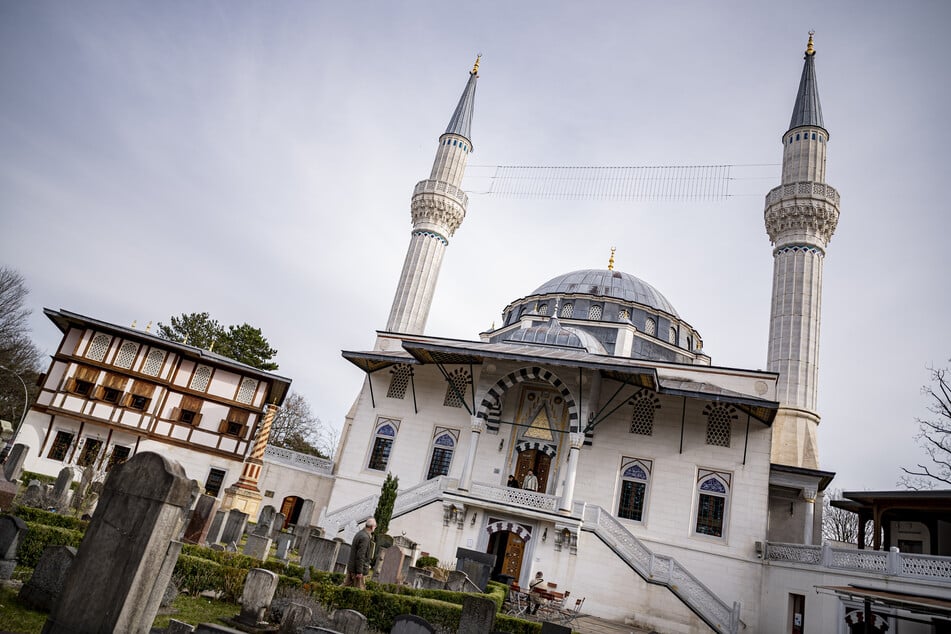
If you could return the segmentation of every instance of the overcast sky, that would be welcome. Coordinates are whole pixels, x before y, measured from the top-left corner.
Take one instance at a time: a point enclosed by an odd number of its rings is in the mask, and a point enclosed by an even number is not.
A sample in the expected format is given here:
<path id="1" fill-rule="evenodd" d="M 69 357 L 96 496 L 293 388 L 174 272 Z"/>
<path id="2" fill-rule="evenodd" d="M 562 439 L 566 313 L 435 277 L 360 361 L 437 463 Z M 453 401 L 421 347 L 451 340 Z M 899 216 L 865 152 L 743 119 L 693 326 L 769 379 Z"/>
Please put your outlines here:
<path id="1" fill-rule="evenodd" d="M 951 5 L 945 2 L 474 2 L 7 2 L 0 3 L 0 264 L 20 270 L 29 284 L 35 340 L 51 354 L 61 335 L 41 310 L 58 307 L 122 325 L 163 321 L 183 312 L 207 311 L 224 324 L 251 322 L 280 350 L 276 361 L 324 422 L 339 428 L 364 375 L 340 357 L 340 349 L 369 349 L 386 320 L 409 238 L 411 188 L 429 173 L 436 148 L 478 52 L 483 52 L 473 125 L 468 216 L 448 247 L 426 334 L 472 339 L 498 319 L 503 306 L 559 274 L 579 268 L 605 268 L 610 247 L 617 246 L 616 267 L 656 286 L 701 334 L 715 365 L 764 369 L 773 256 L 763 223 L 763 197 L 780 180 L 781 134 L 788 128 L 808 31 L 814 28 L 819 89 L 829 140 L 827 181 L 841 192 L 841 218 L 825 260 L 820 367 L 820 467 L 837 472 L 834 489 L 888 489 L 921 454 L 913 439 L 930 367 L 946 365 L 951 358 L 947 181 L 951 173 L 951 127 L 948 117 Z M 511 200 L 485 195 L 495 165 L 709 165 L 758 165 L 734 168 L 729 199 L 713 202 Z"/>

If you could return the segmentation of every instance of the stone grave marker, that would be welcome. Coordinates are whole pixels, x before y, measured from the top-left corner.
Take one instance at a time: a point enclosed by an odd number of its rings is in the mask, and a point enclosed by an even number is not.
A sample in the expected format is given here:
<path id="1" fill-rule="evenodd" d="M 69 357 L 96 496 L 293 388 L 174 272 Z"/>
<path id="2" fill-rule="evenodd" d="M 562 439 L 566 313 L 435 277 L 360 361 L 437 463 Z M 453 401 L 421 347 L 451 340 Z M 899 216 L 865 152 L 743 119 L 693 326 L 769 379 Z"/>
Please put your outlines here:
<path id="1" fill-rule="evenodd" d="M 572 632 L 571 628 L 566 626 L 549 622 L 542 622 L 541 630 L 541 634 L 571 634 Z"/>
<path id="2" fill-rule="evenodd" d="M 246 578 L 242 598 L 242 607 L 241 612 L 234 620 L 239 623 L 252 626 L 262 622 L 269 608 L 278 584 L 279 579 L 277 574 L 271 571 L 258 568 L 254 568 L 249 571 Z"/>
<path id="3" fill-rule="evenodd" d="M 227 512 L 222 510 L 217 510 L 214 515 L 208 532 L 206 536 L 206 543 L 210 545 L 219 543 L 220 542 Z"/>
<path id="4" fill-rule="evenodd" d="M 18 486 L 16 482 L 9 481 L 2 477 L 0 477 L 0 511 L 8 510 L 12 509 L 14 501 L 16 497 Z"/>
<path id="5" fill-rule="evenodd" d="M 309 607 L 302 604 L 292 602 L 287 605 L 284 611 L 280 627 L 279 634 L 297 634 L 298 629 L 311 622 L 313 618 L 313 610 Z"/>
<path id="6" fill-rule="evenodd" d="M 492 600 L 476 595 L 466 596 L 463 600 L 460 622 L 457 634 L 482 634 L 493 630 L 497 607 Z"/>
<path id="7" fill-rule="evenodd" d="M 276 510 L 272 505 L 267 505 L 262 508 L 258 518 L 253 532 L 259 534 L 266 536 L 270 536 L 270 533 L 273 527 L 276 514 Z"/>
<path id="8" fill-rule="evenodd" d="M 228 513 L 220 541 L 226 544 L 235 543 L 239 542 L 244 532 L 244 529 L 248 519 L 248 515 L 237 509 L 231 509 Z"/>
<path id="9" fill-rule="evenodd" d="M 165 629 L 164 634 L 193 634 L 194 629 L 190 624 L 174 619 L 170 619 L 168 627 Z"/>
<path id="10" fill-rule="evenodd" d="M 74 469 L 71 467 L 64 467 L 60 471 L 53 487 L 52 498 L 50 504 L 58 512 L 65 512 L 68 507 L 70 492 L 70 488 L 74 475 Z"/>
<path id="11" fill-rule="evenodd" d="M 27 489 L 21 497 L 20 503 L 25 506 L 36 508 L 44 508 L 45 489 L 44 485 L 38 480 L 31 480 L 28 484 Z"/>
<path id="12" fill-rule="evenodd" d="M 10 580 L 16 564 L 17 549 L 22 538 L 26 535 L 27 525 L 23 520 L 15 516 L 3 515 L 0 519 L 0 580 Z"/>
<path id="13" fill-rule="evenodd" d="M 84 467 L 82 471 L 79 482 L 72 494 L 69 507 L 75 510 L 80 510 L 87 494 L 90 488 L 96 471 L 91 467 Z"/>
<path id="14" fill-rule="evenodd" d="M 341 542 L 336 540 L 329 540 L 319 537 L 312 536 L 311 535 L 305 543 L 301 553 L 301 565 L 307 567 L 312 566 L 318 570 L 334 572 L 334 566 L 338 559 L 338 551 L 340 550 Z"/>
<path id="15" fill-rule="evenodd" d="M 61 594 L 65 585 L 69 572 L 75 560 L 77 552 L 75 548 L 64 546 L 51 546 L 46 548 L 37 564 L 29 581 L 23 585 L 19 593 L 19 599 L 30 608 L 46 612 L 50 612 L 56 600 Z"/>
<path id="16" fill-rule="evenodd" d="M 13 482 L 17 481 L 22 473 L 24 463 L 30 448 L 26 444 L 17 443 L 13 447 L 3 464 L 3 477 L 8 481 Z"/>
<path id="17" fill-rule="evenodd" d="M 274 518 L 272 524 L 272 528 L 270 536 L 272 540 L 276 539 L 276 535 L 280 534 L 284 529 L 286 517 L 283 513 L 277 513 Z"/>
<path id="18" fill-rule="evenodd" d="M 269 554 L 272 541 L 269 537 L 262 536 L 255 533 L 253 533 L 247 537 L 243 552 L 246 555 L 262 561 L 266 560 Z"/>
<path id="19" fill-rule="evenodd" d="M 114 468 L 106 482 L 95 514 L 90 522 L 59 599 L 43 629 L 45 634 L 106 631 L 132 634 L 147 633 L 156 615 L 182 546 L 181 542 L 173 541 L 181 531 L 183 518 L 197 492 L 197 484 L 187 477 L 181 465 L 153 452 L 142 452 Z"/>
<path id="20" fill-rule="evenodd" d="M 287 561 L 289 549 L 294 537 L 292 534 L 286 533 L 278 533 L 276 540 L 276 552 L 275 556 L 283 561 Z"/>
<path id="21" fill-rule="evenodd" d="M 484 592 L 492 570 L 495 564 L 496 556 L 492 554 L 461 548 L 457 548 L 456 555 L 457 560 L 456 565 L 456 570 L 464 571 L 472 582 L 479 588 L 479 591 Z"/>
<path id="22" fill-rule="evenodd" d="M 381 583 L 396 584 L 400 584 L 400 575 L 403 565 L 404 554 L 401 548 L 395 545 L 382 550 L 383 559 L 379 574 L 377 581 Z"/>
<path id="23" fill-rule="evenodd" d="M 218 504 L 218 500 L 213 496 L 203 494 L 199 496 L 185 529 L 183 537 L 184 542 L 192 544 L 203 544 L 211 527 L 211 524 L 215 517 Z"/>
<path id="24" fill-rule="evenodd" d="M 429 622 L 424 619 L 414 615 L 399 615 L 395 619 L 389 634 L 435 634 L 435 629 Z"/>
<path id="25" fill-rule="evenodd" d="M 352 547 L 350 542 L 338 541 L 339 545 L 337 552 L 337 555 L 332 572 L 338 572 L 345 573 L 349 561 L 351 549 Z"/>
<path id="26" fill-rule="evenodd" d="M 367 629 L 367 620 L 365 616 L 357 611 L 349 609 L 339 609 L 334 612 L 333 617 L 334 627 L 342 634 L 364 634 Z"/>
<path id="27" fill-rule="evenodd" d="M 295 534 L 301 534 L 301 531 L 306 531 L 311 526 L 315 509 L 315 505 L 314 501 L 310 499 L 306 499 L 301 503 L 301 507 L 296 524 L 299 530 L 295 530 Z"/>

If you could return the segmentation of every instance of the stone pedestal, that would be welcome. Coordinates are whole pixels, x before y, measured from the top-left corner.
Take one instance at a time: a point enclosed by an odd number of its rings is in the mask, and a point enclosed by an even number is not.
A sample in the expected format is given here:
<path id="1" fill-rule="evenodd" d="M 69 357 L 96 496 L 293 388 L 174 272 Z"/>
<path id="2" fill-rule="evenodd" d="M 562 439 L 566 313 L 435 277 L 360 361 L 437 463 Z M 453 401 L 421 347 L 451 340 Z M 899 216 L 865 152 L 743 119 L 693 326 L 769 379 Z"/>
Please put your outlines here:
<path id="1" fill-rule="evenodd" d="M 256 515 L 263 499 L 262 494 L 258 491 L 233 486 L 225 489 L 221 506 L 222 510 L 229 510 L 236 509 L 252 517 Z"/>

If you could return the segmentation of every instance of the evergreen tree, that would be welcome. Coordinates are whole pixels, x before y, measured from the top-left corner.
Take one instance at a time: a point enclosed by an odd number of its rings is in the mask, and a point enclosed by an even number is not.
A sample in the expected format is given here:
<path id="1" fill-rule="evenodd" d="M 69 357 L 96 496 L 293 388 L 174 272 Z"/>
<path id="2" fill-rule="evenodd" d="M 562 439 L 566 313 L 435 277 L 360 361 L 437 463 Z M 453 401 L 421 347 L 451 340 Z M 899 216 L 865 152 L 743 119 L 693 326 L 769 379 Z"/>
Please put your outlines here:
<path id="1" fill-rule="evenodd" d="M 374 516 L 377 523 L 376 534 L 383 535 L 387 534 L 389 525 L 397 495 L 398 485 L 398 477 L 394 476 L 388 472 L 385 480 L 381 488 L 380 496 Z"/>

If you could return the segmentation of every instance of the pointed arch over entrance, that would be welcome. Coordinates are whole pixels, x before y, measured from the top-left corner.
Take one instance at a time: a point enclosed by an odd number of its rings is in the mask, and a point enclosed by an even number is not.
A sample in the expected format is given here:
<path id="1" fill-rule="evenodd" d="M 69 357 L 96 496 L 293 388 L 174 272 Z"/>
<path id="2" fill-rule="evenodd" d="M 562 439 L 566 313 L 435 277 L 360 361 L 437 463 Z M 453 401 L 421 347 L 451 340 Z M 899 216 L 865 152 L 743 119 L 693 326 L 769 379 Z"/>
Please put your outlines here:
<path id="1" fill-rule="evenodd" d="M 568 406 L 569 416 L 569 432 L 579 432 L 579 409 L 576 402 L 567 386 L 553 372 L 536 366 L 519 369 L 499 379 L 495 385 L 488 390 L 477 411 L 476 416 L 486 421 L 486 430 L 492 433 L 498 433 L 500 426 L 501 406 L 502 396 L 512 387 L 519 383 L 526 381 L 543 381 L 549 383 L 558 390 Z"/>
<path id="2" fill-rule="evenodd" d="M 496 562 L 492 572 L 492 578 L 497 580 L 506 579 L 506 583 L 519 580 L 521 576 L 522 566 L 526 545 L 531 538 L 531 529 L 519 523 L 489 517 L 489 521 L 485 529 L 489 536 L 486 552 L 496 556 Z"/>

